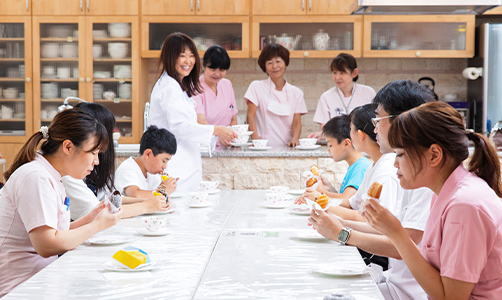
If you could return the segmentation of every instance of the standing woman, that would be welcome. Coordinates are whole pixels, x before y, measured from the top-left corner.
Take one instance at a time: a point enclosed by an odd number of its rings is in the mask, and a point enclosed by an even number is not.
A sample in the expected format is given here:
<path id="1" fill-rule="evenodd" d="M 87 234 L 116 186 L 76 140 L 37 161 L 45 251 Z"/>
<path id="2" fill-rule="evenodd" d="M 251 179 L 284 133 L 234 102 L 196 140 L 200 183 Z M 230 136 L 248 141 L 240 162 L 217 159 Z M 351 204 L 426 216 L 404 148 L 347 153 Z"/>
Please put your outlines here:
<path id="1" fill-rule="evenodd" d="M 430 215 L 427 221 L 420 249 L 413 243 L 397 219 L 384 208 L 375 201 L 371 200 L 365 205 L 366 211 L 364 215 L 371 226 L 390 238 L 413 275 L 427 294 L 430 299 L 502 299 L 502 203 L 498 197 L 502 197 L 501 166 L 496 150 L 484 136 L 465 130 L 462 116 L 452 107 L 442 102 L 428 103 L 402 114 L 392 122 L 389 132 L 389 142 L 396 152 L 396 167 L 401 186 L 405 189 L 430 188 L 434 193 L 430 209 Z M 462 164 L 469 155 L 468 147 L 469 140 L 474 143 L 475 148 L 467 170 Z"/>
<path id="2" fill-rule="evenodd" d="M 98 154 L 101 149 L 106 149 L 109 141 L 105 128 L 90 115 L 78 109 L 70 109 L 57 114 L 49 127 L 44 126 L 25 143 L 10 168 L 5 174 L 7 180 L 0 197 L 0 296 L 2 296 L 55 260 L 58 255 L 76 247 L 95 234 L 116 224 L 121 216 L 121 212 L 112 215 L 104 204 L 98 206 L 88 214 L 74 222 L 70 223 L 69 201 L 66 197 L 61 177 L 68 175 L 81 180 L 90 173 L 95 165 L 99 164 Z M 41 152 L 35 152 L 40 140 L 45 140 L 41 147 Z"/>
<path id="3" fill-rule="evenodd" d="M 332 60 L 330 67 L 333 81 L 335 86 L 322 94 L 319 100 L 314 117 L 313 121 L 320 124 L 319 131 L 314 133 L 309 134 L 309 138 L 316 138 L 320 139 L 322 135 L 322 128 L 330 119 L 338 115 L 345 114 L 349 114 L 355 108 L 370 103 L 376 94 L 373 88 L 362 84 L 356 84 L 358 77 L 358 71 L 356 59 L 352 55 L 345 53 L 341 53 Z"/>
<path id="4" fill-rule="evenodd" d="M 200 144 L 210 145 L 213 135 L 218 137 L 220 144 L 227 146 L 238 136 L 234 131 L 226 127 L 217 125 L 203 125 L 197 123 L 197 115 L 194 108 L 196 103 L 191 97 L 201 92 L 199 80 L 200 68 L 200 61 L 195 44 L 187 35 L 180 33 L 172 33 L 166 38 L 161 49 L 160 62 L 163 71 L 152 90 L 150 105 L 150 124 L 165 128 L 174 134 L 177 140 L 178 150 L 169 163 L 167 170 L 172 176 L 180 178 L 178 182 L 177 191 L 182 192 L 193 191 L 197 189 L 199 183 L 202 179 L 202 166 L 200 148 Z"/>
<path id="5" fill-rule="evenodd" d="M 286 82 L 284 74 L 289 63 L 289 51 L 283 46 L 275 44 L 265 46 L 259 57 L 258 62 L 259 66 L 269 77 L 268 79 L 253 81 L 250 85 L 244 97 L 248 106 L 247 117 L 247 121 L 249 125 L 249 130 L 253 131 L 252 139 L 268 139 L 269 146 L 289 146 L 294 147 L 299 145 L 299 140 L 301 133 L 301 115 L 308 113 L 305 102 L 303 92 L 298 88 Z"/>
<path id="6" fill-rule="evenodd" d="M 203 69 L 204 73 L 199 78 L 203 92 L 193 97 L 197 104 L 196 109 L 198 123 L 205 124 L 228 126 L 237 124 L 236 114 L 238 113 L 232 84 L 229 80 L 224 78 L 228 69 L 230 68 L 230 59 L 225 49 L 217 44 L 207 49 L 203 58 Z"/>

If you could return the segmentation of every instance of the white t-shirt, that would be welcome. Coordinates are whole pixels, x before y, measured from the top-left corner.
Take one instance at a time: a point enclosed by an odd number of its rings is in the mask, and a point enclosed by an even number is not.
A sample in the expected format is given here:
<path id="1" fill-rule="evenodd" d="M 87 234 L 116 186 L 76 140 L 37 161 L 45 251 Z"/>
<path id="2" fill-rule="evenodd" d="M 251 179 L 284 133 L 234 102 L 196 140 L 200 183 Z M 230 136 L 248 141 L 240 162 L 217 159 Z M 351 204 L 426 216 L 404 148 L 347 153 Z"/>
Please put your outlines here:
<path id="1" fill-rule="evenodd" d="M 83 180 L 77 179 L 67 175 L 61 179 L 66 191 L 66 196 L 70 198 L 70 212 L 72 220 L 77 220 L 89 213 L 93 208 L 97 206 L 100 202 L 94 194 L 88 187 Z"/>
<path id="2" fill-rule="evenodd" d="M 396 300 L 424 300 L 428 299 L 425 292 L 415 279 L 403 260 L 389 258 L 389 269 L 383 273 L 387 280 L 385 283 L 379 284 L 379 287 L 387 290 L 389 292 L 382 291 L 388 298 Z M 414 229 L 424 231 L 430 210 L 430 205 L 433 193 L 429 188 L 420 188 L 415 190 L 404 190 L 404 194 L 401 203 L 401 209 L 397 217 L 404 228 Z"/>
<path id="3" fill-rule="evenodd" d="M 321 124 L 325 124 L 333 117 L 343 114 L 348 114 L 355 108 L 370 103 L 376 94 L 373 88 L 365 85 L 354 83 L 354 86 L 351 97 L 344 97 L 343 93 L 335 86 L 322 94 L 319 100 L 313 120 L 315 122 Z"/>
<path id="4" fill-rule="evenodd" d="M 34 161 L 24 164 L 13 173 L 2 189 L 2 193 L 0 197 L 0 297 L 35 274 L 56 259 L 57 255 L 47 258 L 43 257 L 37 254 L 29 238 L 29 231 L 42 226 L 47 226 L 59 230 L 68 230 L 70 226 L 70 214 L 65 202 L 65 191 L 61 181 L 61 176 L 43 156 L 37 153 Z"/>
<path id="5" fill-rule="evenodd" d="M 131 157 L 126 160 L 120 164 L 115 173 L 115 178 L 114 185 L 117 190 L 123 195 L 125 195 L 124 191 L 126 187 L 132 186 L 136 186 L 142 190 L 156 190 L 162 181 L 160 174 L 153 174 L 147 173 L 147 177 L 145 178 L 139 165 L 135 162 L 134 157 Z"/>
<path id="6" fill-rule="evenodd" d="M 349 202 L 353 210 L 358 210 L 361 201 L 361 197 L 366 193 L 373 182 L 377 182 L 383 185 L 379 202 L 396 216 L 400 213 L 401 204 L 399 203 L 398 199 L 402 199 L 404 190 L 401 187 L 397 175 L 397 170 L 394 166 L 395 157 L 395 153 L 388 153 L 382 155 L 380 159 L 375 163 L 371 165 L 367 169 L 362 182 L 356 194 L 349 199 Z"/>

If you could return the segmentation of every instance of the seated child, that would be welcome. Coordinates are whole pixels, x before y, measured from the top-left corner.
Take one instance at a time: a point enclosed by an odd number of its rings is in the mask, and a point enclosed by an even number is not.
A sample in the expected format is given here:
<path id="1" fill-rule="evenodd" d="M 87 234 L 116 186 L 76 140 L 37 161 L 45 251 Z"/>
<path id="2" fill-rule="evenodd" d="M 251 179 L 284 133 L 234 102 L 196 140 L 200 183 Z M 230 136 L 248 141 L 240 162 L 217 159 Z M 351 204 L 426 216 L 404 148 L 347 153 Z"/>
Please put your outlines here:
<path id="1" fill-rule="evenodd" d="M 323 128 L 323 133 L 327 141 L 328 151 L 335 162 L 346 161 L 349 166 L 346 174 L 341 185 L 339 193 L 338 194 L 328 180 L 321 176 L 322 184 L 318 185 L 317 191 L 325 194 L 331 198 L 350 198 L 356 193 L 364 177 L 365 172 L 371 163 L 363 154 L 355 149 L 350 138 L 350 117 L 347 115 L 341 115 L 333 118 L 326 123 Z"/>
<path id="2" fill-rule="evenodd" d="M 152 196 L 152 191 L 156 190 L 162 182 L 161 174 L 167 166 L 167 163 L 176 152 L 177 146 L 175 136 L 166 129 L 160 129 L 156 126 L 152 125 L 144 132 L 140 142 L 140 154 L 136 158 L 131 157 L 124 161 L 117 169 L 115 173 L 115 177 L 114 186 L 122 195 L 139 198 L 147 198 Z M 171 185 L 167 185 L 167 194 L 171 194 L 174 190 Z"/>

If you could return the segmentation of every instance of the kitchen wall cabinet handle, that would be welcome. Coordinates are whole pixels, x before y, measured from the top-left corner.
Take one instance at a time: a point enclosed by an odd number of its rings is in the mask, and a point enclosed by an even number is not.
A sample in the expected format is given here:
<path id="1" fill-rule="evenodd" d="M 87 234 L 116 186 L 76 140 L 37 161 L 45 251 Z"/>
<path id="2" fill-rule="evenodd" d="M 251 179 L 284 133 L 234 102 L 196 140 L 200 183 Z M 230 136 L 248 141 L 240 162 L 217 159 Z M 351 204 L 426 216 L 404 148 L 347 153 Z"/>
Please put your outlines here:
<path id="1" fill-rule="evenodd" d="M 312 0 L 309 0 L 309 11 L 311 11 L 312 5 Z"/>
<path id="2" fill-rule="evenodd" d="M 197 0 L 197 11 L 200 11 L 200 0 Z"/>
<path id="3" fill-rule="evenodd" d="M 31 80 L 31 78 L 30 77 L 26 77 L 26 82 L 30 82 Z"/>
<path id="4" fill-rule="evenodd" d="M 26 11 L 29 12 L 29 0 L 26 0 Z"/>
<path id="5" fill-rule="evenodd" d="M 193 11 L 193 0 L 190 0 L 190 10 Z"/>
<path id="6" fill-rule="evenodd" d="M 420 57 L 421 56 L 421 52 L 419 51 L 417 51 L 416 54 L 417 57 Z"/>
<path id="7" fill-rule="evenodd" d="M 87 78 L 86 80 L 87 82 L 91 82 L 91 78 Z"/>
<path id="8" fill-rule="evenodd" d="M 89 13 L 90 9 L 90 0 L 87 0 L 87 10 Z"/>
<path id="9" fill-rule="evenodd" d="M 82 13 L 83 11 L 83 0 L 80 0 L 80 7 Z"/>
<path id="10" fill-rule="evenodd" d="M 302 0 L 302 11 L 306 10 L 305 9 L 305 0 Z"/>
<path id="11" fill-rule="evenodd" d="M 85 79 L 82 77 L 80 78 L 80 82 L 84 82 Z"/>

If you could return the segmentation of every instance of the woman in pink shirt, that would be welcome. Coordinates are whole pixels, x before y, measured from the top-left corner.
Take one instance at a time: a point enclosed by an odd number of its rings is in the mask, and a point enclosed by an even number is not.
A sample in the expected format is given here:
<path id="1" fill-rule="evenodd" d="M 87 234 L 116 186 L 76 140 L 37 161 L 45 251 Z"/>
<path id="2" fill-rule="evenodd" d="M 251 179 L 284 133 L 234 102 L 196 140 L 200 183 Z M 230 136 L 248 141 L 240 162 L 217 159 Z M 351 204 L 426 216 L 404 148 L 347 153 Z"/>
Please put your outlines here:
<path id="1" fill-rule="evenodd" d="M 443 102 L 432 102 L 421 106 L 400 115 L 392 124 L 389 131 L 389 142 L 396 150 L 396 167 L 401 186 L 406 189 L 415 189 L 421 187 L 428 187 L 434 192 L 428 220 L 425 229 L 420 249 L 412 242 L 399 222 L 393 215 L 374 200 L 370 200 L 366 206 L 365 216 L 369 224 L 391 239 L 415 278 L 431 299 L 502 299 L 502 204 L 499 198 L 502 194 L 501 172 L 499 159 L 495 149 L 484 136 L 464 129 L 463 118 L 455 109 Z M 469 154 L 468 147 L 469 139 L 474 143 L 475 149 L 467 170 L 462 164 Z"/>
<path id="2" fill-rule="evenodd" d="M 78 109 L 70 109 L 57 114 L 49 127 L 44 126 L 27 141 L 18 154 L 5 176 L 7 180 L 0 197 L 0 298 L 16 286 L 32 276 L 56 259 L 58 255 L 76 247 L 98 232 L 116 224 L 120 220 L 121 211 L 112 215 L 105 207 L 104 202 L 80 219 L 70 223 L 69 201 L 60 178 L 67 175 L 81 180 L 92 172 L 93 167 L 99 163 L 98 154 L 101 149 L 106 149 L 109 141 L 105 127 L 92 116 Z M 41 152 L 35 152 L 40 140 L 45 140 L 41 146 Z"/>
<path id="3" fill-rule="evenodd" d="M 224 78 L 228 69 L 230 68 L 230 59 L 225 49 L 217 44 L 207 49 L 203 58 L 203 69 L 204 73 L 199 78 L 203 93 L 198 94 L 193 97 L 197 104 L 195 108 L 197 115 L 197 122 L 201 124 L 219 125 L 223 126 L 236 125 L 237 121 L 236 115 L 238 112 L 232 85 L 229 80 Z"/>
<path id="4" fill-rule="evenodd" d="M 289 63 L 289 51 L 283 46 L 275 44 L 265 46 L 259 57 L 258 63 L 263 72 L 267 73 L 269 78 L 265 80 L 258 80 L 251 83 L 244 97 L 248 106 L 247 117 L 247 121 L 249 125 L 249 130 L 254 132 L 251 137 L 254 139 L 268 139 L 269 146 L 289 146 L 294 147 L 299 145 L 299 139 L 301 132 L 301 115 L 308 113 L 305 103 L 303 93 L 300 89 L 286 82 L 284 74 Z"/>

